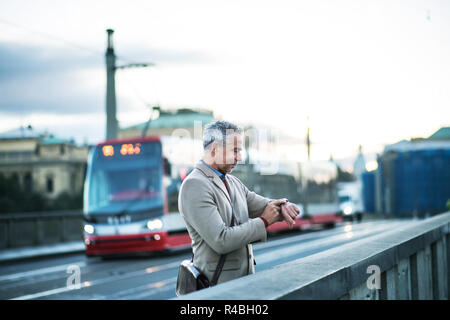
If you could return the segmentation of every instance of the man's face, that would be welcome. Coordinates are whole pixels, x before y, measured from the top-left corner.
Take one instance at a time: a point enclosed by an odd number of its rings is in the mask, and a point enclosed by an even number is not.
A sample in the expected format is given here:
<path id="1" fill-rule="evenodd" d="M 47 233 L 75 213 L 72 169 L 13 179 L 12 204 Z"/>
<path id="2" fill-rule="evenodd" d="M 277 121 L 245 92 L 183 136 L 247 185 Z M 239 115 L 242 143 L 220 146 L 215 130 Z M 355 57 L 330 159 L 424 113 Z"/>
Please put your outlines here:
<path id="1" fill-rule="evenodd" d="M 214 155 L 214 161 L 216 165 L 219 170 L 225 173 L 230 173 L 234 168 L 237 164 L 237 162 L 242 160 L 241 154 L 243 146 L 243 140 L 241 134 L 237 133 L 233 133 L 228 135 L 225 144 L 222 144 L 222 142 L 214 142 L 216 143 Z"/>

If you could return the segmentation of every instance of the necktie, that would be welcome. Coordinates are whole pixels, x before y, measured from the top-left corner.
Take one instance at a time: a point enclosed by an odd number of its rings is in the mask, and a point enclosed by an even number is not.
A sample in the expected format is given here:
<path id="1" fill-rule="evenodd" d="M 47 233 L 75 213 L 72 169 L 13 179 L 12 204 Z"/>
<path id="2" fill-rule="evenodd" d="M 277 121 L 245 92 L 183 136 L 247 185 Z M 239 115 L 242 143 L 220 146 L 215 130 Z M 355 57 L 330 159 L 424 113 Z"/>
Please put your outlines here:
<path id="1" fill-rule="evenodd" d="M 230 192 L 228 185 L 226 181 L 226 175 L 224 174 L 220 177 L 226 188 L 229 194 L 230 195 L 231 195 Z"/>

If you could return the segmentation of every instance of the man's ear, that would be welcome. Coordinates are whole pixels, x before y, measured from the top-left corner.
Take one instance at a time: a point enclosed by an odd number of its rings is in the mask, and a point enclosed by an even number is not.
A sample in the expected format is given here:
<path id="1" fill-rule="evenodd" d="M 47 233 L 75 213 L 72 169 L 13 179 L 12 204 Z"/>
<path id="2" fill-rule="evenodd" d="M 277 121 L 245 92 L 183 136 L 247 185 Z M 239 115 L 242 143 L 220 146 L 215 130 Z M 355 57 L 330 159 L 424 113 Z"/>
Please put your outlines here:
<path id="1" fill-rule="evenodd" d="M 215 160 L 217 164 L 224 164 L 225 162 L 224 155 L 223 153 L 225 149 L 221 146 L 222 141 L 214 141 L 211 146 L 211 155 Z"/>
<path id="2" fill-rule="evenodd" d="M 214 140 L 211 144 L 210 149 L 211 147 L 210 152 L 210 154 L 213 158 L 216 154 L 217 150 L 217 142 L 215 141 Z"/>

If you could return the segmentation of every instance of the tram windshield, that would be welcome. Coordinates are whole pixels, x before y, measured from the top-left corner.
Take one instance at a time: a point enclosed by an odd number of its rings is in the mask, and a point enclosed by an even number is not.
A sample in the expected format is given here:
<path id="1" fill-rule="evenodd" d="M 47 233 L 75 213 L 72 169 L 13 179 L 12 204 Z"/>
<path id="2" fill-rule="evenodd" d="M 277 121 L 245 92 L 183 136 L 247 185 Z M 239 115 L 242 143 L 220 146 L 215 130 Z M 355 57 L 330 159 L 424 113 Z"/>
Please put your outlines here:
<path id="1" fill-rule="evenodd" d="M 163 168 L 160 142 L 143 142 L 141 143 L 129 143 L 98 146 L 94 149 L 88 170 L 85 198 L 85 212 L 89 214 L 118 214 L 116 213 L 150 210 L 163 207 L 163 201 L 162 182 Z"/>

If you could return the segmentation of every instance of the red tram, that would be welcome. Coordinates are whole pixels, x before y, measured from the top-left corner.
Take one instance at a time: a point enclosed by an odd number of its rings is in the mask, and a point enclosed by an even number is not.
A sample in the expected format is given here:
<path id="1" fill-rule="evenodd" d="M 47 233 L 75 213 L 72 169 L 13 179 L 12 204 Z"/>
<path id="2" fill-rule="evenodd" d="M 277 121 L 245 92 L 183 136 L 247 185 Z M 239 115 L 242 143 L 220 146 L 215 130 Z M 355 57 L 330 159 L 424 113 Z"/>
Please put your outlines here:
<path id="1" fill-rule="evenodd" d="M 191 242 L 184 223 L 177 212 L 169 213 L 167 192 L 170 179 L 170 165 L 163 155 L 162 145 L 160 137 L 145 137 L 141 138 L 108 140 L 99 144 L 91 150 L 89 157 L 84 190 L 84 238 L 87 256 L 102 256 L 114 254 L 146 252 L 189 247 Z"/>

